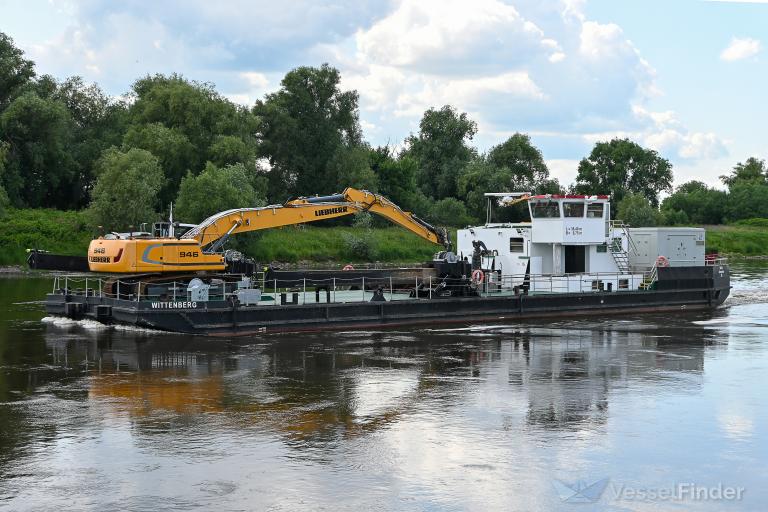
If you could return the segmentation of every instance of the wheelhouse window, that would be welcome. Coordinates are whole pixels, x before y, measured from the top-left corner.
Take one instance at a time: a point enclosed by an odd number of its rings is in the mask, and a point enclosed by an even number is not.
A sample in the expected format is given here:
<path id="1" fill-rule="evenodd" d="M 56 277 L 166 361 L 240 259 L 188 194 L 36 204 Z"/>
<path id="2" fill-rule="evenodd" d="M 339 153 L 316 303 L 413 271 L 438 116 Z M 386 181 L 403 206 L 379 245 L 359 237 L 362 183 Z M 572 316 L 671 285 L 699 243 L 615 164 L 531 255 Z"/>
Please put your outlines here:
<path id="1" fill-rule="evenodd" d="M 564 202 L 563 207 L 564 217 L 575 217 L 579 218 L 584 217 L 585 205 L 581 202 Z"/>
<path id="2" fill-rule="evenodd" d="M 603 218 L 604 203 L 592 203 L 587 206 L 587 218 Z"/>
<path id="3" fill-rule="evenodd" d="M 536 203 L 532 205 L 531 211 L 534 218 L 560 218 L 560 213 L 559 204 L 556 202 L 548 202 L 546 203 Z"/>
<path id="4" fill-rule="evenodd" d="M 510 238 L 510 252 L 515 253 L 521 253 L 525 252 L 524 249 L 524 238 Z"/>
<path id="5" fill-rule="evenodd" d="M 601 244 L 596 246 L 596 252 L 599 253 L 607 253 L 607 244 L 605 243 Z"/>

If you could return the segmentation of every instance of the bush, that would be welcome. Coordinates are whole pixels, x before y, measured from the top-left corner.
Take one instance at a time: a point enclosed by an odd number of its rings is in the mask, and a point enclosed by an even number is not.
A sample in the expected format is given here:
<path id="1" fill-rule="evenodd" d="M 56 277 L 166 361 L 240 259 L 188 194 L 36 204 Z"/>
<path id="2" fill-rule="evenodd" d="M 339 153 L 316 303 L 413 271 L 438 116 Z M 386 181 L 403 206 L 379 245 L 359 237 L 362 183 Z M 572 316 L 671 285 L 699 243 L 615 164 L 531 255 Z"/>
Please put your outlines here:
<path id="1" fill-rule="evenodd" d="M 358 235 L 343 232 L 342 237 L 344 242 L 345 256 L 352 260 L 373 261 L 377 259 L 378 253 L 375 240 L 370 230 L 367 230 Z"/>
<path id="2" fill-rule="evenodd" d="M 372 228 L 374 221 L 373 215 L 368 212 L 361 212 L 354 215 L 353 227 L 357 228 L 368 229 Z"/>
<path id="3" fill-rule="evenodd" d="M 665 210 L 660 213 L 660 224 L 667 226 L 680 226 L 690 224 L 690 220 L 686 212 L 681 210 Z"/>

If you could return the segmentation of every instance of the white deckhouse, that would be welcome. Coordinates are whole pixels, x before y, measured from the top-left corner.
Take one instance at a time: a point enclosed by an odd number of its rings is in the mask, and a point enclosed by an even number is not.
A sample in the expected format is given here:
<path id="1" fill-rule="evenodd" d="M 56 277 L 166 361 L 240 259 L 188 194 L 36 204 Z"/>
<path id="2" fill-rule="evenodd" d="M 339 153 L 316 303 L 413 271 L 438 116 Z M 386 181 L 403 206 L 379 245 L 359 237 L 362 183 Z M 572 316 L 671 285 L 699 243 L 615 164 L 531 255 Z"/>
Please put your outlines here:
<path id="1" fill-rule="evenodd" d="M 633 242 L 632 230 L 621 222 L 610 220 L 610 195 L 532 195 L 524 193 L 486 193 L 488 212 L 485 225 L 459 230 L 457 234 L 457 252 L 460 258 L 468 258 L 487 286 L 498 286 L 505 289 L 518 286 L 529 292 L 578 292 L 592 290 L 635 290 L 647 287 L 655 277 L 655 266 L 680 264 L 691 265 L 704 265 L 703 228 L 661 228 L 639 232 L 644 241 L 652 236 L 656 243 L 645 243 L 642 250 Z M 506 205 L 526 201 L 532 222 L 494 223 L 492 217 L 493 204 Z M 656 252 L 673 242 L 677 250 L 674 255 L 648 254 L 650 248 Z M 669 260 L 670 256 L 681 256 L 685 259 Z"/>

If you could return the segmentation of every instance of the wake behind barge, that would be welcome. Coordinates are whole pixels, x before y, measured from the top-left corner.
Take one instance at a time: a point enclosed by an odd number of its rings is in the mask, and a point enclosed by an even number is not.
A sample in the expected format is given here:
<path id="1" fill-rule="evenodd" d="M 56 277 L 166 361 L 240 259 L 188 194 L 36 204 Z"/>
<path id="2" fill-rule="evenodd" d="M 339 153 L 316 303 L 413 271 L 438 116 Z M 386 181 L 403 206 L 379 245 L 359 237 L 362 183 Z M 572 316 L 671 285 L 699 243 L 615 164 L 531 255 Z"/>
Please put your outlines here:
<path id="1" fill-rule="evenodd" d="M 488 194 L 489 216 L 487 224 L 457 231 L 457 252 L 440 252 L 427 267 L 374 272 L 283 273 L 275 272 L 250 276 L 228 274 L 182 275 L 147 274 L 127 277 L 58 277 L 44 304 L 49 314 L 184 333 L 225 336 L 298 331 L 357 329 L 410 325 L 436 325 L 449 323 L 512 322 L 518 319 L 583 315 L 601 315 L 717 308 L 730 293 L 730 271 L 724 260 L 704 256 L 704 229 L 694 228 L 631 228 L 611 219 L 608 196 L 533 196 L 528 199 L 531 222 L 491 223 L 490 204 L 504 200 L 504 194 Z"/>

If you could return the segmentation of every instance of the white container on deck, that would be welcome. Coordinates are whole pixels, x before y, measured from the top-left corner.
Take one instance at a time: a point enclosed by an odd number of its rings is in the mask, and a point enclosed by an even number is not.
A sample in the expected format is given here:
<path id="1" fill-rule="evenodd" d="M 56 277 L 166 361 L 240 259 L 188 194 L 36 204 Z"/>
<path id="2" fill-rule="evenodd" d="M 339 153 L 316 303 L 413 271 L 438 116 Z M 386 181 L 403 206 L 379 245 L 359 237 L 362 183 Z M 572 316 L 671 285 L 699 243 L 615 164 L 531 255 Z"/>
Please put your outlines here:
<path id="1" fill-rule="evenodd" d="M 640 269 L 649 269 L 653 267 L 658 257 L 663 256 L 667 258 L 670 266 L 705 266 L 705 232 L 704 228 L 680 227 L 642 227 L 640 228 L 629 228 L 629 233 L 634 243 L 634 250 L 629 253 L 630 263 L 633 268 Z"/>

